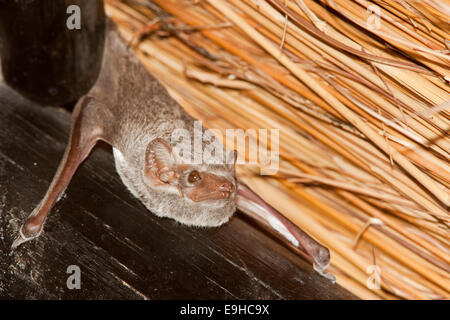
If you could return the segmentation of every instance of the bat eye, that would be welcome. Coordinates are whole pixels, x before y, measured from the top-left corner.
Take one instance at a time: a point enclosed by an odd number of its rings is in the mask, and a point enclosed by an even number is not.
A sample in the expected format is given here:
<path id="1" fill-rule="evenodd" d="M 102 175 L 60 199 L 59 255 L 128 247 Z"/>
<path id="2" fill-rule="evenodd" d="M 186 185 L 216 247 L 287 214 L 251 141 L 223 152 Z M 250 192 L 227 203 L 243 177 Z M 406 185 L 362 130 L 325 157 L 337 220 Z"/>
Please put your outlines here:
<path id="1" fill-rule="evenodd" d="M 188 180 L 190 183 L 194 183 L 202 179 L 201 178 L 201 177 L 198 171 L 195 170 L 191 172 L 188 177 Z"/>

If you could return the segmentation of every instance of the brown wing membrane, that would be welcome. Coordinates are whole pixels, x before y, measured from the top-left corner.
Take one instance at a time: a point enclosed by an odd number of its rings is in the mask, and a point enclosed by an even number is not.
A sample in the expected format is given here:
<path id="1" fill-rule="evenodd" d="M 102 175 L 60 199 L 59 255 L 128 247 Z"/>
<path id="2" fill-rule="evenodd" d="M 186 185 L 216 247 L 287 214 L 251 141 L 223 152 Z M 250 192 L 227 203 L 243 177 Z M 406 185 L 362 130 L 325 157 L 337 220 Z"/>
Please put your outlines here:
<path id="1" fill-rule="evenodd" d="M 107 115 L 108 111 L 105 106 L 92 97 L 84 96 L 77 104 L 73 112 L 70 136 L 63 158 L 45 196 L 29 216 L 20 229 L 20 234 L 14 242 L 12 246 L 14 248 L 25 242 L 37 237 L 41 232 L 47 216 L 53 206 L 67 187 L 73 175 L 79 166 L 89 154 L 92 149 L 98 140 L 104 139 L 104 123 L 109 120 Z"/>

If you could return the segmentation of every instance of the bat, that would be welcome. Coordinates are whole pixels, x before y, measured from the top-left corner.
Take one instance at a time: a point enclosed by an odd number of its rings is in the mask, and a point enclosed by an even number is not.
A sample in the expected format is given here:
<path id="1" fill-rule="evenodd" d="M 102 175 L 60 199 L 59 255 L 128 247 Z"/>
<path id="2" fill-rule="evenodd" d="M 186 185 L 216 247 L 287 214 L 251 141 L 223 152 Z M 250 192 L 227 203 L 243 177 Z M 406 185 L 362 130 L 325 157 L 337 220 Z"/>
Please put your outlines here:
<path id="1" fill-rule="evenodd" d="M 85 160 L 98 141 L 104 141 L 112 146 L 116 169 L 122 180 L 131 193 L 143 203 L 148 210 L 160 217 L 168 217 L 186 225 L 202 227 L 217 227 L 227 222 L 238 209 L 255 219 L 272 227 L 293 245 L 303 250 L 311 257 L 315 270 L 328 277 L 333 277 L 324 272 L 330 261 L 330 251 L 285 218 L 247 186 L 236 179 L 235 164 L 237 155 L 235 151 L 227 152 L 221 143 L 215 140 L 216 152 L 204 153 L 200 162 L 187 161 L 186 154 L 180 154 L 179 150 L 190 151 L 195 129 L 195 120 L 170 96 L 166 90 L 144 67 L 120 35 L 114 23 L 108 20 L 102 65 L 99 77 L 89 92 L 78 101 L 72 115 L 70 138 L 57 171 L 45 195 L 20 228 L 19 235 L 13 243 L 13 248 L 40 235 L 47 217 L 52 207 L 65 190 L 80 164 Z M 173 132 L 183 132 L 186 136 L 174 145 Z M 202 140 L 203 150 L 210 144 Z M 206 133 L 206 129 L 201 127 L 202 133 Z"/>

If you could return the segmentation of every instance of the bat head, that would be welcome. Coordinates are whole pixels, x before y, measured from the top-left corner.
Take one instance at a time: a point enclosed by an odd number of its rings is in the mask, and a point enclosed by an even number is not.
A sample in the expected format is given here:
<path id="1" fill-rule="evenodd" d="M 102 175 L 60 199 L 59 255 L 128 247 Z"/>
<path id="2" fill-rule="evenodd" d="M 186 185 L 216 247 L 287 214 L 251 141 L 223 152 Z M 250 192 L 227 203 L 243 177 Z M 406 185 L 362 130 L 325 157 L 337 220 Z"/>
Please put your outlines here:
<path id="1" fill-rule="evenodd" d="M 236 154 L 233 150 L 232 163 L 194 164 L 186 163 L 173 151 L 171 146 L 162 138 L 157 138 L 150 142 L 146 151 L 145 158 L 144 179 L 149 188 L 158 193 L 162 193 L 165 197 L 158 197 L 158 204 L 156 210 L 158 215 L 170 217 L 184 224 L 209 227 L 218 226 L 228 221 L 235 211 L 235 201 L 236 189 L 235 168 Z"/>

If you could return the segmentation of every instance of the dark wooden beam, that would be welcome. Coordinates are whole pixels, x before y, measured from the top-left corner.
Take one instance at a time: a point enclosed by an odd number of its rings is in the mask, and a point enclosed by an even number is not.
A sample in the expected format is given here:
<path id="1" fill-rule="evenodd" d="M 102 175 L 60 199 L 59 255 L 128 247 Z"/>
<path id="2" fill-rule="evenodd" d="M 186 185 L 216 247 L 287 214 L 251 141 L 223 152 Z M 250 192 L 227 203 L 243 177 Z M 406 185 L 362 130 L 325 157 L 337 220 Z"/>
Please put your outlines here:
<path id="1" fill-rule="evenodd" d="M 0 0 L 0 53 L 4 78 L 6 82 L 24 95 L 40 103 L 55 105 L 67 104 L 77 100 L 83 95 L 87 93 L 95 82 L 100 70 L 104 44 L 105 16 L 102 0 Z M 73 13 L 67 11 L 70 5 L 75 5 L 79 8 L 80 28 L 68 28 L 67 22 Z"/>
<path id="2" fill-rule="evenodd" d="M 57 167 L 68 138 L 70 115 L 67 111 L 58 108 L 42 107 L 20 96 L 2 83 L 0 87 L 0 298 L 110 299 L 114 298 L 127 299 L 235 299 L 350 299 L 355 298 L 345 290 L 314 272 L 310 264 L 238 214 L 225 226 L 214 229 L 200 229 L 183 226 L 172 220 L 159 218 L 149 212 L 126 190 L 115 170 L 110 149 L 107 145 L 99 145 L 76 174 L 65 194 L 52 211 L 41 237 L 23 245 L 14 252 L 10 252 L 10 246 L 21 224 L 44 194 Z M 69 290 L 65 284 L 69 275 L 65 272 L 70 264 L 81 268 L 81 290 Z"/>

